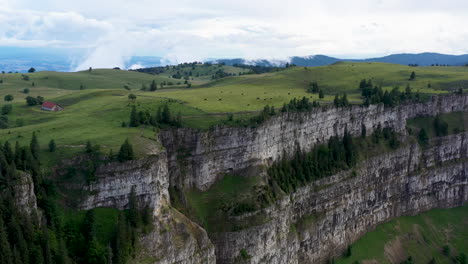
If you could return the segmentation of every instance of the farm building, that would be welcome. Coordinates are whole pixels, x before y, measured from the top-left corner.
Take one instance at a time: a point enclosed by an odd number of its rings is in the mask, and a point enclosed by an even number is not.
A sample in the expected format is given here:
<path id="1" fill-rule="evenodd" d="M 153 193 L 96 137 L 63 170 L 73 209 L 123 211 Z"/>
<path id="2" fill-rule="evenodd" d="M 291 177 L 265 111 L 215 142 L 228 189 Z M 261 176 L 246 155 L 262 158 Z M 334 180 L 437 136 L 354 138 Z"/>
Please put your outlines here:
<path id="1" fill-rule="evenodd" d="M 63 110 L 63 107 L 58 104 L 48 101 L 46 101 L 42 104 L 41 108 L 42 110 L 53 111 L 59 111 Z"/>

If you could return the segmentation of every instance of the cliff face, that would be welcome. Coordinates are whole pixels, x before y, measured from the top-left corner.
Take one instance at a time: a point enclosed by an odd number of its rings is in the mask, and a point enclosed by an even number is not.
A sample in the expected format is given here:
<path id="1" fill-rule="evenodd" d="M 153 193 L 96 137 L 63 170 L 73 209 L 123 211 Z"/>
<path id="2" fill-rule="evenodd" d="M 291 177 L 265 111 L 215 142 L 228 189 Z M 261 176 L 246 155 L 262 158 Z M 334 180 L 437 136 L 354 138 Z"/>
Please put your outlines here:
<path id="1" fill-rule="evenodd" d="M 130 194 L 133 189 L 140 205 L 147 205 L 155 209 L 155 215 L 161 207 L 168 205 L 169 198 L 168 189 L 169 184 L 168 177 L 167 161 L 165 153 L 162 153 L 157 156 L 154 156 L 138 160 L 121 163 L 117 162 L 108 163 L 98 167 L 95 173 L 96 180 L 85 187 L 89 194 L 85 199 L 80 206 L 83 209 L 89 209 L 97 207 L 112 207 L 120 209 L 126 209 L 128 204 Z"/>
<path id="2" fill-rule="evenodd" d="M 34 190 L 34 185 L 33 180 L 30 174 L 22 172 L 19 176 L 15 184 L 13 184 L 13 189 L 14 201 L 17 207 L 21 210 L 26 214 L 33 217 L 38 216 L 39 212 L 37 209 L 37 201 L 36 196 Z"/>
<path id="3" fill-rule="evenodd" d="M 326 142 L 331 136 L 342 135 L 346 129 L 354 135 L 359 135 L 364 124 L 369 135 L 379 124 L 383 127 L 392 127 L 395 131 L 405 132 L 406 119 L 424 115 L 433 115 L 457 111 L 468 111 L 468 95 L 451 95 L 447 96 L 434 97 L 426 103 L 407 104 L 394 108 L 386 108 L 382 105 L 373 105 L 369 107 L 354 106 L 347 108 L 320 108 L 307 113 L 283 113 L 271 118 L 258 127 L 252 128 L 217 127 L 212 130 L 204 132 L 183 128 L 161 132 L 160 140 L 167 150 L 171 185 L 188 188 L 195 187 L 202 190 L 209 188 L 223 173 L 245 169 L 257 165 L 267 165 L 279 158 L 284 152 L 290 154 L 299 146 L 305 150 L 309 150 L 316 144 L 320 142 Z"/>
<path id="4" fill-rule="evenodd" d="M 426 149 L 422 149 L 416 144 L 403 147 L 396 151 L 369 159 L 363 162 L 352 172 L 343 172 L 328 178 L 317 181 L 311 185 L 303 188 L 279 201 L 274 205 L 262 211 L 271 220 L 266 224 L 236 232 L 217 234 L 211 236 L 216 248 L 217 263 L 235 263 L 240 251 L 245 248 L 251 257 L 246 263 L 318 263 L 339 254 L 351 243 L 380 223 L 399 216 L 416 214 L 437 207 L 451 207 L 461 205 L 468 200 L 468 132 L 436 140 Z"/>
<path id="5" fill-rule="evenodd" d="M 307 150 L 335 135 L 342 135 L 346 129 L 354 135 L 360 135 L 363 123 L 369 134 L 379 125 L 405 133 L 406 119 L 422 115 L 431 115 L 456 111 L 468 111 L 468 95 L 435 97 L 428 102 L 401 106 L 397 108 L 385 108 L 381 106 L 317 109 L 308 113 L 284 113 L 274 117 L 256 128 L 218 127 L 210 131 L 202 132 L 190 129 L 179 129 L 161 132 L 160 139 L 167 151 L 141 160 L 103 165 L 96 169 L 96 180 L 86 188 L 88 194 L 80 206 L 83 210 L 106 205 L 122 209 L 127 207 L 129 196 L 133 188 L 140 203 L 154 207 L 154 229 L 141 238 L 143 248 L 139 260 L 152 263 L 234 263 L 241 261 L 248 263 L 316 263 L 339 253 L 348 245 L 380 223 L 401 215 L 414 214 L 436 207 L 449 207 L 461 205 L 468 200 L 468 132 L 434 140 L 424 150 L 417 144 L 405 145 L 395 151 L 366 159 L 352 170 L 316 181 L 277 201 L 269 207 L 249 214 L 265 215 L 268 223 L 235 232 L 210 234 L 171 207 L 168 190 L 171 185 L 182 189 L 195 187 L 206 191 L 224 172 L 239 171 L 259 165 L 268 165 L 285 153 L 292 153 L 298 145 Z M 252 257 L 247 259 L 239 254 L 245 250 Z M 249 215 L 235 217 L 241 221 Z"/>
<path id="6" fill-rule="evenodd" d="M 169 182 L 166 154 L 162 151 L 161 153 L 142 159 L 132 161 L 107 163 L 98 167 L 95 172 L 96 180 L 83 187 L 88 195 L 84 197 L 83 201 L 80 205 L 80 209 L 91 209 L 97 207 L 111 207 L 121 209 L 127 209 L 130 195 L 133 190 L 140 206 L 148 206 L 153 209 L 153 230 L 140 239 L 142 251 L 138 259 L 145 262 L 149 259 L 156 263 L 167 264 L 171 263 L 192 264 L 215 263 L 214 247 L 203 229 L 175 210 L 171 208 L 168 190 Z"/>

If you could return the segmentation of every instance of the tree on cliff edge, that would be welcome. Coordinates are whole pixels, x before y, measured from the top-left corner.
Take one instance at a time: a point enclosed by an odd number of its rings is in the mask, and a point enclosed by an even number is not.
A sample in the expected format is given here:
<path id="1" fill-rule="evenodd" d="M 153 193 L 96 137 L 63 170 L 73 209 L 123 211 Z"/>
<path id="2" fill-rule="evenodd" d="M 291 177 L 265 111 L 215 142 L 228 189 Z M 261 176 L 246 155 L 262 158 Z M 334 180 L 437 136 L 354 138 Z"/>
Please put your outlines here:
<path id="1" fill-rule="evenodd" d="M 118 155 L 118 160 L 121 162 L 129 160 L 133 160 L 134 156 L 133 149 L 132 145 L 129 142 L 127 138 L 120 148 Z"/>

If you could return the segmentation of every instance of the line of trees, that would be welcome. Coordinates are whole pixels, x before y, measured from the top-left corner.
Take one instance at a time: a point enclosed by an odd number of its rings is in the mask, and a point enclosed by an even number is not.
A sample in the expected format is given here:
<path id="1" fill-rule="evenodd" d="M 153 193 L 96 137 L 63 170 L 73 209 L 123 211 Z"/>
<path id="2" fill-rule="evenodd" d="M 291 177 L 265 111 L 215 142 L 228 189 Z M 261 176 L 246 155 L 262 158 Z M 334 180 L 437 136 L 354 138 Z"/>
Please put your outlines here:
<path id="1" fill-rule="evenodd" d="M 378 86 L 373 86 L 372 80 L 363 79 L 360 83 L 359 88 L 361 91 L 361 95 L 365 98 L 364 103 L 365 106 L 369 106 L 371 104 L 377 104 L 382 103 L 386 106 L 392 107 L 398 105 L 403 102 L 411 100 L 419 100 L 419 93 L 413 93 L 411 88 L 408 83 L 404 92 L 400 91 L 400 87 L 396 86 L 389 92 L 387 91 L 383 91 L 382 87 Z"/>
<path id="2" fill-rule="evenodd" d="M 267 171 L 270 178 L 270 184 L 279 186 L 284 192 L 289 193 L 295 191 L 298 187 L 303 186 L 314 180 L 329 176 L 336 173 L 341 170 L 352 168 L 357 163 L 359 156 L 367 150 L 360 148 L 356 141 L 347 130 L 342 137 L 334 136 L 329 139 L 327 144 L 318 145 L 309 152 L 305 152 L 298 146 L 292 158 L 288 157 L 285 153 L 282 159 L 275 162 Z M 384 140 L 393 150 L 399 146 L 397 134 L 388 128 L 383 129 L 379 126 L 372 135 L 370 143 L 376 145 Z M 366 137 L 365 125 L 360 137 Z"/>
<path id="3" fill-rule="evenodd" d="M 137 111 L 136 106 L 132 106 L 132 108 L 128 125 L 131 127 L 137 127 L 140 125 L 151 125 L 155 127 L 173 126 L 178 127 L 182 127 L 182 117 L 179 111 L 177 115 L 173 115 L 167 103 L 163 106 L 159 107 L 154 115 L 151 115 L 148 110 L 144 111 Z M 128 126 L 124 121 L 121 126 Z"/>

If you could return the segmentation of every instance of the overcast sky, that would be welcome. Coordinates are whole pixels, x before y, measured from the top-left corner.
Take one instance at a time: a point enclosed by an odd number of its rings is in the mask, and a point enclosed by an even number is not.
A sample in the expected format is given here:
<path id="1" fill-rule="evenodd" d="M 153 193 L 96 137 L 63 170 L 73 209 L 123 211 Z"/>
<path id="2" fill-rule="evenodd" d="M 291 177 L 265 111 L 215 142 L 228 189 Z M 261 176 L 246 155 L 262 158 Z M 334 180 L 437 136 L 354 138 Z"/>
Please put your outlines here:
<path id="1" fill-rule="evenodd" d="M 0 0 L 0 46 L 65 48 L 83 50 L 86 55 L 79 64 L 81 68 L 93 67 L 111 67 L 122 64 L 129 56 L 140 55 L 162 56 L 165 61 L 173 63 L 211 58 L 241 57 L 250 59 L 261 58 L 283 59 L 288 57 L 318 54 L 350 58 L 363 58 L 398 53 L 438 52 L 452 54 L 468 54 L 468 0 L 277 0 L 236 0 L 232 1 L 218 0 L 178 0 L 174 1 L 146 0 L 133 1 L 115 0 Z"/>

